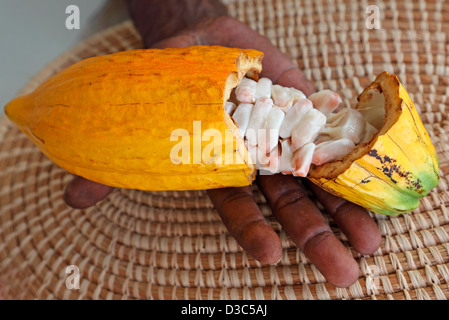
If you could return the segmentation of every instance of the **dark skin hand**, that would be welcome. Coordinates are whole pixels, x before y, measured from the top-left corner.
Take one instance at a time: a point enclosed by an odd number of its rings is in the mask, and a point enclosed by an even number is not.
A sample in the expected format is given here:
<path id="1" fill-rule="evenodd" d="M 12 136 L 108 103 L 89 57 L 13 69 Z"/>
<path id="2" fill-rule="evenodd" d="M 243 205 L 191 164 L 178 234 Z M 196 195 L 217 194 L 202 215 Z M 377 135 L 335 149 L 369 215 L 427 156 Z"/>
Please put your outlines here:
<path id="1" fill-rule="evenodd" d="M 376 224 L 371 218 L 366 210 L 354 204 L 325 192 L 305 179 L 301 181 L 291 176 L 277 175 L 258 175 L 256 182 L 268 201 L 274 215 L 291 239 L 318 269 L 329 282 L 340 287 L 346 287 L 357 281 L 359 274 L 358 265 L 348 251 L 333 233 L 320 211 L 309 197 L 303 184 L 311 190 L 348 239 L 352 246 L 362 254 L 370 254 L 377 250 L 382 239 Z M 172 12 L 157 11 L 157 5 L 168 9 L 172 0 L 150 1 L 153 5 L 150 9 L 144 0 L 130 0 L 130 11 L 147 47 L 162 48 L 198 45 L 219 45 L 233 47 L 257 49 L 264 52 L 263 69 L 261 76 L 271 78 L 275 83 L 288 87 L 295 87 L 309 95 L 315 90 L 314 86 L 288 56 L 272 45 L 270 41 L 239 21 L 227 16 L 222 6 L 215 1 L 201 0 L 185 2 L 186 8 L 179 8 L 181 1 L 176 2 L 177 9 Z M 208 193 L 220 217 L 230 233 L 247 253 L 263 263 L 275 264 L 280 260 L 282 251 L 280 239 L 262 214 L 255 201 L 251 187 L 210 189 Z M 67 204 L 75 208 L 86 208 L 107 197 L 113 188 L 76 176 L 65 190 L 64 197 Z M 170 16 L 174 16 L 174 12 L 181 16 L 179 24 L 171 22 Z M 157 16 L 149 26 L 147 17 L 155 12 Z M 161 28 L 164 24 L 168 24 L 162 32 L 154 33 L 152 28 Z M 179 10 L 189 13 L 183 15 Z M 197 6 L 190 7 L 195 1 Z"/>

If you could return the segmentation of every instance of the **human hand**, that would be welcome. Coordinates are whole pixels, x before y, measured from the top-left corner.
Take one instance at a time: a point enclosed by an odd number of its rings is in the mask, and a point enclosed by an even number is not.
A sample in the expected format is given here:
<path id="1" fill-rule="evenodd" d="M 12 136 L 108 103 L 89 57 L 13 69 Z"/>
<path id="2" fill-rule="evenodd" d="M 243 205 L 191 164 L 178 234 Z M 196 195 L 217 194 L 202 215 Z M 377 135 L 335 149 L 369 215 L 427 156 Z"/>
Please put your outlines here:
<path id="1" fill-rule="evenodd" d="M 308 197 L 307 192 L 299 179 L 277 173 L 277 175 L 258 175 L 256 182 L 272 208 L 273 214 L 290 238 L 320 271 L 327 280 L 337 286 L 345 287 L 350 285 L 358 279 L 359 269 L 354 259 L 330 229 L 320 211 Z M 261 76 L 272 79 L 275 83 L 288 87 L 295 87 L 308 95 L 314 91 L 314 86 L 294 63 L 268 40 L 244 24 L 225 15 L 209 19 L 205 19 L 186 30 L 151 45 L 158 48 L 177 47 L 195 45 L 218 45 L 243 48 L 253 48 L 264 52 L 263 69 Z M 282 251 L 280 239 L 262 214 L 255 201 L 251 187 L 211 189 L 208 193 L 217 210 L 220 217 L 230 233 L 247 253 L 263 263 L 274 264 L 280 260 Z M 329 194 L 306 180 L 302 180 L 314 194 L 344 233 L 354 248 L 362 254 L 371 254 L 379 247 L 381 238 L 376 225 L 365 209 Z M 79 177 L 75 177 L 65 190 L 64 197 L 67 204 L 77 208 L 86 208 L 105 198 L 114 189 Z"/>

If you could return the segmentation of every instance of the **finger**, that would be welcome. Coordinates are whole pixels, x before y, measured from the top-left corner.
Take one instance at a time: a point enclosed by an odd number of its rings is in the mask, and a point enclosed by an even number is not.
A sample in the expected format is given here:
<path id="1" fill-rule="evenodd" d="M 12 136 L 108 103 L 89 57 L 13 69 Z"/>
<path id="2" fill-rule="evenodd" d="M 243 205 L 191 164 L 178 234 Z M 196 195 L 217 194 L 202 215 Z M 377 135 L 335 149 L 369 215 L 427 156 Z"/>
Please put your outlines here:
<path id="1" fill-rule="evenodd" d="M 112 191 L 113 187 L 108 186 L 95 182 L 86 179 L 78 176 L 76 176 L 67 186 L 64 192 L 63 198 L 67 205 L 77 209 L 84 209 L 90 207 L 107 197 Z"/>
<path id="2" fill-rule="evenodd" d="M 278 175 L 262 175 L 258 177 L 258 185 L 266 197 L 273 211 L 274 216 L 278 220 L 294 243 L 298 246 L 329 282 L 339 287 L 346 287 L 352 284 L 358 279 L 359 273 L 358 265 L 349 252 L 335 236 L 325 221 L 320 211 L 308 197 L 306 192 L 303 186 L 291 176 Z"/>
<path id="3" fill-rule="evenodd" d="M 362 254 L 372 254 L 379 248 L 382 239 L 380 232 L 376 223 L 370 216 L 367 210 L 353 203 L 333 195 L 327 192 L 309 181 L 307 185 L 314 193 L 319 201 L 324 207 L 327 212 L 331 215 L 338 226 L 346 236 L 353 247 Z"/>
<path id="4" fill-rule="evenodd" d="M 255 201 L 250 187 L 244 187 L 240 188 L 234 188 L 212 189 L 207 191 L 218 212 L 220 217 L 230 233 L 245 251 L 259 261 L 264 263 L 273 264 L 277 263 L 281 259 L 282 249 L 280 239 L 260 211 Z"/>
<path id="5" fill-rule="evenodd" d="M 245 49 L 246 48 L 256 49 L 264 53 L 263 66 L 261 76 L 266 77 L 281 85 L 293 86 L 302 91 L 308 96 L 315 91 L 314 84 L 306 78 L 304 74 L 287 54 L 283 53 L 280 49 L 273 45 L 269 39 L 263 36 L 245 24 L 233 18 L 224 16 L 216 19 L 210 26 L 207 32 L 203 34 L 199 33 L 200 40 L 210 45 L 220 45 Z"/>

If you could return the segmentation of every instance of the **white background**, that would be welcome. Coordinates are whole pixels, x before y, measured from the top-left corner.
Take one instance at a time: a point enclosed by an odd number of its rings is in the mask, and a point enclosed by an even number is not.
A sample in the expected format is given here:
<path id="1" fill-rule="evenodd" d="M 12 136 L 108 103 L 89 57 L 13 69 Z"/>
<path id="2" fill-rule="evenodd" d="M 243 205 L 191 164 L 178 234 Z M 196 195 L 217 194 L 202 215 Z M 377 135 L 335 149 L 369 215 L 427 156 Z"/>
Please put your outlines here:
<path id="1" fill-rule="evenodd" d="M 120 22 L 128 17 L 126 8 L 121 0 L 0 0 L 0 117 L 3 112 L 4 105 L 15 97 L 17 93 L 40 69 L 83 39 L 103 29 Z M 65 23 L 68 16 L 65 12 L 68 5 L 77 5 L 80 10 L 80 30 L 67 30 Z"/>

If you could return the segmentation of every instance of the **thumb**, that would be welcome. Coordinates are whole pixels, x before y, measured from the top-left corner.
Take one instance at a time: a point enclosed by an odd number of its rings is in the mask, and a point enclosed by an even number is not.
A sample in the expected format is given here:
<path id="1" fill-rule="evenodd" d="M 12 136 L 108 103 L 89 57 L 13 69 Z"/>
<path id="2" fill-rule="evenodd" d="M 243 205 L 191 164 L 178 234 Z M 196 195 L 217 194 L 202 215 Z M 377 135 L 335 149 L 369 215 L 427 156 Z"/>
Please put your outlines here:
<path id="1" fill-rule="evenodd" d="M 224 16 L 216 19 L 209 25 L 205 33 L 200 34 L 201 39 L 206 43 L 210 45 L 220 45 L 241 48 L 255 49 L 263 52 L 264 56 L 261 76 L 269 78 L 274 82 L 280 85 L 288 87 L 294 87 L 304 92 L 308 96 L 316 90 L 314 84 L 306 78 L 304 74 L 288 55 L 272 44 L 270 40 L 247 25 L 231 17 Z"/>

